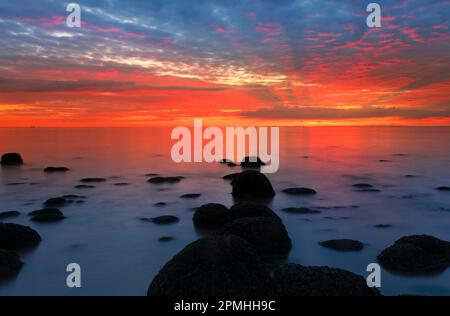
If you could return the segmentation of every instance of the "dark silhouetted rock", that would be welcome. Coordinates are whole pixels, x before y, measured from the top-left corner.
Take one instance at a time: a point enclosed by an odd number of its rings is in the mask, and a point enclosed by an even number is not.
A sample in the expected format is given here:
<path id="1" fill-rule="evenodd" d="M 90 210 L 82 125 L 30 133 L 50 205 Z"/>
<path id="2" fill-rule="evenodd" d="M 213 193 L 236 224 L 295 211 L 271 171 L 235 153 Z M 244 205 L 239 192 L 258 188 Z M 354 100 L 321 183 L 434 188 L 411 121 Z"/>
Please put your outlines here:
<path id="1" fill-rule="evenodd" d="M 259 168 L 262 166 L 267 165 L 258 157 L 252 157 L 246 156 L 242 161 L 240 165 L 245 168 Z"/>
<path id="2" fill-rule="evenodd" d="M 69 168 L 65 167 L 48 167 L 44 169 L 44 172 L 49 173 L 54 173 L 65 172 L 69 171 Z"/>
<path id="3" fill-rule="evenodd" d="M 373 185 L 366 183 L 356 183 L 358 184 L 354 184 L 353 187 L 361 189 L 373 188 Z"/>
<path id="4" fill-rule="evenodd" d="M 162 242 L 168 242 L 173 240 L 176 239 L 170 236 L 162 236 L 164 237 L 160 237 L 158 240 Z"/>
<path id="5" fill-rule="evenodd" d="M 276 219 L 281 221 L 281 218 L 273 211 L 269 208 L 265 206 L 260 204 L 250 203 L 239 203 L 233 206 L 232 206 L 228 214 L 228 220 L 230 221 L 242 218 L 249 217 L 268 217 Z"/>
<path id="6" fill-rule="evenodd" d="M 367 192 L 371 193 L 369 192 L 376 193 L 381 192 L 381 190 L 372 188 L 364 188 L 356 190 L 358 192 Z"/>
<path id="7" fill-rule="evenodd" d="M 22 262 L 20 260 L 19 256 L 15 253 L 4 249 L 0 249 L 0 278 L 7 278 L 12 277 L 16 275 L 20 272 L 22 266 Z"/>
<path id="8" fill-rule="evenodd" d="M 180 197 L 180 198 L 187 199 L 195 199 L 200 197 L 202 195 L 198 193 L 192 193 L 190 194 L 185 194 L 181 196 Z"/>
<path id="9" fill-rule="evenodd" d="M 226 180 L 232 180 L 241 173 L 233 173 L 231 174 L 230 174 L 223 176 L 223 179 Z"/>
<path id="10" fill-rule="evenodd" d="M 0 248 L 11 250 L 17 250 L 31 247 L 36 245 L 40 242 L 41 238 L 37 232 L 30 227 L 16 224 L 8 223 L 0 223 Z"/>
<path id="11" fill-rule="evenodd" d="M 166 224 L 170 224 L 178 222 L 180 220 L 175 216 L 169 215 L 165 215 L 163 216 L 155 217 L 151 219 L 152 222 L 156 224 L 162 225 Z"/>
<path id="12" fill-rule="evenodd" d="M 56 197 L 58 198 L 53 198 L 49 199 L 43 203 L 45 204 L 43 205 L 50 207 L 55 207 L 62 206 L 66 205 L 67 200 L 65 198 L 61 197 Z"/>
<path id="13" fill-rule="evenodd" d="M 345 270 L 327 267 L 307 267 L 295 264 L 284 264 L 275 270 L 273 276 L 274 281 L 277 285 L 281 296 L 381 296 L 380 292 L 375 288 L 368 288 L 365 278 Z"/>
<path id="14" fill-rule="evenodd" d="M 292 246 L 291 239 L 290 239 L 285 227 L 280 220 L 269 217 L 247 217 L 232 221 L 227 223 L 219 230 L 218 234 L 223 235 L 236 235 L 242 238 L 251 244 L 258 252 L 262 257 L 269 258 L 285 258 L 287 257 Z"/>
<path id="15" fill-rule="evenodd" d="M 81 179 L 80 182 L 85 183 L 100 183 L 105 182 L 108 180 L 104 178 L 83 178 L 85 179 Z"/>
<path id="16" fill-rule="evenodd" d="M 288 207 L 290 208 L 285 208 L 281 210 L 284 212 L 295 214 L 315 214 L 322 213 L 319 211 L 304 207 Z"/>
<path id="17" fill-rule="evenodd" d="M 181 176 L 177 176 L 173 177 L 154 177 L 148 180 L 147 182 L 154 184 L 172 183 L 176 183 L 181 181 L 181 180 L 185 178 Z"/>
<path id="18" fill-rule="evenodd" d="M 78 189 L 92 189 L 96 187 L 92 185 L 91 185 L 76 185 L 75 188 Z"/>
<path id="19" fill-rule="evenodd" d="M 125 182 L 120 182 L 118 183 L 114 183 L 114 186 L 127 186 L 130 184 Z"/>
<path id="20" fill-rule="evenodd" d="M 0 161 L 1 165 L 9 166 L 14 165 L 21 165 L 23 164 L 23 160 L 19 153 L 6 153 L 1 156 L 1 160 Z"/>
<path id="21" fill-rule="evenodd" d="M 233 161 L 229 159 L 224 159 L 226 158 L 219 160 L 219 163 L 222 164 L 226 164 L 233 163 Z"/>
<path id="22" fill-rule="evenodd" d="M 196 209 L 193 218 L 193 222 L 196 228 L 203 229 L 210 229 L 219 228 L 223 226 L 226 222 L 228 218 L 228 212 L 229 212 L 228 208 L 220 204 L 211 203 L 207 204 L 201 206 Z"/>
<path id="23" fill-rule="evenodd" d="M 378 257 L 378 261 L 385 269 L 402 274 L 415 275 L 438 273 L 444 271 L 450 264 L 450 242 L 441 240 L 432 236 L 424 235 L 414 235 L 400 238 L 393 245 L 382 251 Z"/>
<path id="24" fill-rule="evenodd" d="M 319 242 L 320 245 L 324 247 L 329 248 L 336 250 L 343 251 L 358 251 L 362 250 L 364 246 L 362 242 L 356 240 L 348 239 L 337 239 L 335 240 L 329 240 L 321 242 Z"/>
<path id="25" fill-rule="evenodd" d="M 257 171 L 253 170 L 246 170 L 237 175 L 231 182 L 232 188 L 232 192 L 233 196 L 243 198 L 270 198 L 274 196 L 275 192 L 268 178 L 263 174 Z"/>
<path id="26" fill-rule="evenodd" d="M 227 163 L 227 166 L 230 167 L 236 167 L 237 165 L 237 164 L 233 162 L 231 162 Z"/>
<path id="27" fill-rule="evenodd" d="M 200 239 L 188 245 L 168 262 L 154 278 L 148 290 L 148 296 L 262 296 L 270 296 L 273 292 L 273 286 L 267 270 L 257 253 L 246 241 L 239 237 L 232 235 L 228 236 L 217 236 Z"/>
<path id="28" fill-rule="evenodd" d="M 165 202 L 157 202 L 159 203 L 155 203 L 154 206 L 157 207 L 162 207 L 168 204 Z"/>
<path id="29" fill-rule="evenodd" d="M 16 217 L 20 215 L 20 212 L 16 211 L 4 211 L 0 212 L 0 220 L 13 217 Z"/>
<path id="30" fill-rule="evenodd" d="M 393 226 L 389 224 L 378 224 L 373 226 L 376 228 L 390 228 Z"/>
<path id="31" fill-rule="evenodd" d="M 439 186 L 441 187 L 437 187 L 436 190 L 441 191 L 450 192 L 450 187 L 446 186 Z"/>
<path id="32" fill-rule="evenodd" d="M 282 190 L 282 192 L 291 195 L 314 195 L 318 193 L 314 190 L 309 188 L 304 188 L 300 187 L 298 188 L 289 188 Z"/>
<path id="33" fill-rule="evenodd" d="M 65 217 L 61 211 L 59 209 L 55 208 L 45 208 L 43 209 L 34 211 L 29 213 L 29 216 L 31 216 L 31 221 L 38 222 L 54 222 L 59 221 L 65 219 Z"/>

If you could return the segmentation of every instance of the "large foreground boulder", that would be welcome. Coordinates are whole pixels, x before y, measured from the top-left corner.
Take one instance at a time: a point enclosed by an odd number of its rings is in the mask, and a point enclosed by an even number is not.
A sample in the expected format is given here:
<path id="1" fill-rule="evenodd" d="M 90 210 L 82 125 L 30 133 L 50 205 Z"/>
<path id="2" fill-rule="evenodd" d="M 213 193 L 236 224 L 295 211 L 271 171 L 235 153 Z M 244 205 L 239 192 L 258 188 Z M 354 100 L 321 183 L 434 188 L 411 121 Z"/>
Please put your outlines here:
<path id="1" fill-rule="evenodd" d="M 221 204 L 214 203 L 210 203 L 201 206 L 196 209 L 193 217 L 193 221 L 196 228 L 203 229 L 214 229 L 222 227 L 227 221 L 228 217 L 228 212 L 229 212 L 228 208 Z"/>
<path id="2" fill-rule="evenodd" d="M 222 227 L 217 234 L 224 235 L 235 235 L 241 237 L 252 245 L 263 258 L 285 258 L 287 257 L 292 246 L 291 240 L 285 227 L 280 220 L 269 217 L 246 217 L 229 222 Z"/>
<path id="3" fill-rule="evenodd" d="M 400 238 L 391 246 L 381 252 L 378 257 L 378 261 L 385 269 L 402 274 L 413 275 L 417 275 L 443 272 L 450 264 L 450 242 L 441 240 L 432 236 L 424 235 L 414 235 Z"/>
<path id="4" fill-rule="evenodd" d="M 17 250 L 31 247 L 36 245 L 40 242 L 41 238 L 37 232 L 31 228 L 27 226 L 23 226 L 18 224 L 6 223 L 0 223 L 0 248 L 11 250 Z"/>
<path id="5" fill-rule="evenodd" d="M 4 249 L 0 249 L 0 278 L 6 278 L 14 276 L 18 274 L 22 266 L 22 262 L 20 261 L 19 256 L 15 253 Z"/>
<path id="6" fill-rule="evenodd" d="M 21 165 L 23 164 L 23 160 L 20 154 L 16 153 L 6 153 L 1 156 L 1 160 L 0 161 L 1 165 Z"/>
<path id="7" fill-rule="evenodd" d="M 281 296 L 379 296 L 380 294 L 376 288 L 369 288 L 364 278 L 351 272 L 345 270 L 327 267 L 307 267 L 295 264 L 284 264 L 275 270 L 273 276 L 274 281 L 277 285 Z"/>
<path id="8" fill-rule="evenodd" d="M 148 290 L 148 296 L 269 296 L 272 292 L 273 286 L 267 270 L 257 253 L 246 241 L 236 236 L 229 235 L 227 236 L 217 236 L 200 239 L 190 244 L 169 261 L 154 278 Z"/>
<path id="9" fill-rule="evenodd" d="M 231 183 L 232 187 L 232 193 L 234 197 L 243 198 L 271 198 L 276 194 L 268 178 L 263 174 L 255 170 L 245 170 L 233 178 Z"/>

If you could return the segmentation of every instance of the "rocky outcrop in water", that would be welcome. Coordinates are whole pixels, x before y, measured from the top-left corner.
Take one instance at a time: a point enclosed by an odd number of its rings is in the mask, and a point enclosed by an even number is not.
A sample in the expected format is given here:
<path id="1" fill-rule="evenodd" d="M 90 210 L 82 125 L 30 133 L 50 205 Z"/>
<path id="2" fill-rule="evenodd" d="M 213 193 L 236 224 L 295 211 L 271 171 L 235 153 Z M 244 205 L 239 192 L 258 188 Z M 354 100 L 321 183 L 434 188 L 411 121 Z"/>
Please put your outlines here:
<path id="1" fill-rule="evenodd" d="M 232 192 L 233 196 L 241 198 L 271 198 L 276 194 L 268 178 L 263 174 L 255 170 L 246 170 L 234 177 L 231 183 L 232 187 Z"/>
<path id="2" fill-rule="evenodd" d="M 21 165 L 23 164 L 23 160 L 20 154 L 16 153 L 6 153 L 2 155 L 0 160 L 0 164 L 6 166 Z"/>
<path id="3" fill-rule="evenodd" d="M 7 223 L 0 223 L 0 248 L 11 250 L 18 250 L 35 246 L 41 241 L 41 238 L 37 232 L 30 227 L 17 224 Z"/>

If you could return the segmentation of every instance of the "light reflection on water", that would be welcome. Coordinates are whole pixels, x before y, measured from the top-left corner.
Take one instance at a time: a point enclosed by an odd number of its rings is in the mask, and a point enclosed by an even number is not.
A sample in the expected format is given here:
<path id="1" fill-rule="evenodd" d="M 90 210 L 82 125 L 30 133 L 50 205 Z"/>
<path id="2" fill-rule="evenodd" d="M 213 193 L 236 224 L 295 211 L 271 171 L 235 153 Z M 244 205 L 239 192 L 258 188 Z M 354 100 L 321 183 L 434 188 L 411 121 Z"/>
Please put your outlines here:
<path id="1" fill-rule="evenodd" d="M 3 128 L 0 132 L 0 152 L 19 151 L 27 163 L 21 168 L 0 168 L 0 210 L 21 210 L 22 215 L 9 221 L 32 226 L 42 235 L 43 241 L 34 251 L 21 255 L 25 265 L 16 279 L 0 285 L 0 295 L 144 295 L 151 280 L 166 261 L 187 244 L 199 237 L 192 224 L 193 207 L 212 202 L 232 206 L 231 187 L 221 176 L 240 170 L 222 165 L 201 163 L 175 164 L 170 160 L 170 128 L 26 129 Z M 268 205 L 281 216 L 294 244 L 288 260 L 307 265 L 326 265 L 343 268 L 365 276 L 368 263 L 376 262 L 377 254 L 401 236 L 426 233 L 450 241 L 450 194 L 436 191 L 435 186 L 450 185 L 450 149 L 448 145 L 450 128 L 330 127 L 280 128 L 280 170 L 268 176 L 278 194 Z M 394 295 L 406 293 L 450 295 L 450 268 L 434 277 L 404 277 L 382 272 L 382 293 Z M 62 209 L 68 218 L 60 224 L 31 224 L 25 214 L 40 207 L 45 199 L 66 194 L 86 195 L 86 203 L 67 206 Z M 335 238 L 353 238 L 365 243 L 364 251 L 356 253 L 341 253 L 320 247 L 316 242 Z M 82 268 L 82 288 L 74 290 L 65 286 L 66 264 L 78 262 Z M 153 185 L 146 183 L 146 173 L 186 176 L 181 183 L 170 185 Z M 306 198 L 287 196 L 279 191 L 290 186 L 312 187 L 318 191 L 317 196 Z M 180 223 L 168 226 L 158 226 L 138 219 L 172 213 L 180 218 Z M 106 177 L 108 181 L 91 190 L 78 190 L 73 188 L 84 177 Z M 305 215 L 285 214 L 280 209 L 293 206 L 321 207 L 322 214 Z M 367 182 L 380 189 L 380 193 L 355 192 L 352 183 Z M 65 174 L 43 174 L 42 169 L 48 166 L 67 166 L 72 170 Z M 184 193 L 202 193 L 201 198 L 190 200 L 178 198 Z M 176 240 L 163 243 L 157 240 L 162 236 L 173 236 Z M 373 228 L 377 224 L 391 224 L 393 228 L 381 229 Z M 128 182 L 129 186 L 113 186 L 118 182 Z M 152 206 L 158 202 L 168 202 L 164 207 Z M 13 186 L 7 184 L 16 182 L 28 184 Z M 418 177 L 406 178 L 407 173 Z"/>

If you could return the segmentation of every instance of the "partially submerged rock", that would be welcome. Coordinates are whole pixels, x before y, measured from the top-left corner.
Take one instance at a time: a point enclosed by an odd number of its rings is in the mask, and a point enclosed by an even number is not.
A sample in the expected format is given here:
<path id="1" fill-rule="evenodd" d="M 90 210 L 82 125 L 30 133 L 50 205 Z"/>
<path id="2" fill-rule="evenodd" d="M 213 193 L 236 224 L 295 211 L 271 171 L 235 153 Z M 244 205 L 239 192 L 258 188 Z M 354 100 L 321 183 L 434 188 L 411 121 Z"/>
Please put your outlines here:
<path id="1" fill-rule="evenodd" d="M 20 154 L 16 153 L 6 153 L 2 155 L 0 160 L 0 164 L 6 166 L 18 165 L 22 165 L 23 164 L 23 160 Z"/>
<path id="2" fill-rule="evenodd" d="M 242 161 L 240 165 L 245 168 L 259 168 L 266 165 L 259 157 L 247 156 Z"/>
<path id="3" fill-rule="evenodd" d="M 58 198 L 53 198 L 49 199 L 44 202 L 44 205 L 48 207 L 55 207 L 62 206 L 66 205 L 67 200 L 63 197 L 56 197 Z"/>
<path id="4" fill-rule="evenodd" d="M 237 175 L 231 182 L 232 188 L 232 192 L 233 196 L 243 198 L 271 198 L 276 194 L 268 178 L 263 174 L 255 170 L 246 170 Z"/>
<path id="5" fill-rule="evenodd" d="M 307 267 L 295 264 L 284 264 L 276 269 L 273 274 L 273 278 L 278 287 L 280 296 L 381 296 L 380 292 L 375 288 L 368 288 L 365 278 L 345 270 L 327 267 Z"/>
<path id="6" fill-rule="evenodd" d="M 30 227 L 17 224 L 7 223 L 0 223 L 0 248 L 11 250 L 17 250 L 31 247 L 36 245 L 40 242 L 41 238 L 37 232 Z"/>
<path id="7" fill-rule="evenodd" d="M 304 207 L 288 207 L 290 208 L 285 208 L 281 210 L 284 212 L 294 214 L 318 214 L 322 212 L 320 211 Z"/>
<path id="8" fill-rule="evenodd" d="M 280 220 L 269 217 L 245 217 L 226 223 L 218 232 L 219 235 L 235 235 L 241 237 L 252 245 L 263 258 L 285 258 L 287 257 L 292 246 L 291 240 L 284 225 Z"/>
<path id="9" fill-rule="evenodd" d="M 0 220 L 12 217 L 16 217 L 20 215 L 20 212 L 16 211 L 1 211 L 0 214 Z"/>
<path id="10" fill-rule="evenodd" d="M 359 251 L 363 249 L 365 245 L 361 242 L 356 240 L 348 239 L 336 239 L 334 240 L 329 240 L 321 242 L 319 242 L 320 245 L 324 247 L 329 248 L 336 250 L 343 251 Z"/>
<path id="11" fill-rule="evenodd" d="M 181 297 L 198 296 L 259 296 L 264 297 L 273 294 L 273 286 L 268 271 L 255 250 L 242 238 L 232 235 L 226 236 L 217 236 L 200 239 L 188 245 L 168 262 L 155 277 L 151 283 L 148 292 L 148 296 L 177 296 Z"/>
<path id="12" fill-rule="evenodd" d="M 282 190 L 282 192 L 291 195 L 314 195 L 318 193 L 314 190 L 315 189 L 300 187 L 296 187 L 292 188 L 289 188 Z"/>
<path id="13" fill-rule="evenodd" d="M 203 229 L 213 229 L 222 227 L 226 223 L 228 219 L 228 215 L 229 211 L 228 208 L 221 204 L 214 203 L 210 203 L 201 206 L 196 209 L 193 218 L 193 222 L 196 228 Z"/>
<path id="14" fill-rule="evenodd" d="M 437 187 L 436 190 L 444 192 L 450 192 L 450 187 L 448 186 L 439 186 L 441 187 Z"/>
<path id="15" fill-rule="evenodd" d="M 16 275 L 20 272 L 22 266 L 22 262 L 20 260 L 19 256 L 15 253 L 4 249 L 0 249 L 0 278 L 7 278 L 12 277 Z"/>
<path id="16" fill-rule="evenodd" d="M 269 208 L 263 205 L 254 203 L 238 203 L 231 207 L 230 211 L 228 213 L 228 220 L 233 220 L 248 217 L 268 217 L 276 219 L 281 221 L 281 218 L 273 211 Z"/>
<path id="17" fill-rule="evenodd" d="M 81 179 L 80 182 L 85 183 L 100 183 L 105 182 L 108 180 L 104 178 L 83 178 L 85 179 Z"/>
<path id="18" fill-rule="evenodd" d="M 385 269 L 402 274 L 415 275 L 438 273 L 444 271 L 450 264 L 450 242 L 442 240 L 432 236 L 426 235 L 414 235 L 400 238 L 391 246 L 382 251 L 378 257 L 378 261 Z"/>
<path id="19" fill-rule="evenodd" d="M 34 211 L 29 213 L 29 216 L 31 216 L 31 221 L 38 222 L 54 222 L 59 221 L 65 219 L 64 215 L 59 209 L 55 208 L 45 208 L 43 209 Z"/>
<path id="20" fill-rule="evenodd" d="M 185 194 L 180 196 L 180 198 L 187 199 L 195 199 L 200 197 L 202 195 L 198 193 L 192 193 L 190 194 Z"/>
<path id="21" fill-rule="evenodd" d="M 162 215 L 164 216 L 160 216 L 152 218 L 151 217 L 151 221 L 156 224 L 162 225 L 175 223 L 179 221 L 179 218 L 175 216 L 169 215 Z"/>
<path id="22" fill-rule="evenodd" d="M 176 183 L 181 181 L 181 180 L 185 178 L 181 176 L 168 177 L 164 177 L 158 176 L 159 177 L 154 177 L 149 179 L 147 182 L 154 184 L 172 183 Z"/>

